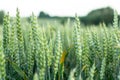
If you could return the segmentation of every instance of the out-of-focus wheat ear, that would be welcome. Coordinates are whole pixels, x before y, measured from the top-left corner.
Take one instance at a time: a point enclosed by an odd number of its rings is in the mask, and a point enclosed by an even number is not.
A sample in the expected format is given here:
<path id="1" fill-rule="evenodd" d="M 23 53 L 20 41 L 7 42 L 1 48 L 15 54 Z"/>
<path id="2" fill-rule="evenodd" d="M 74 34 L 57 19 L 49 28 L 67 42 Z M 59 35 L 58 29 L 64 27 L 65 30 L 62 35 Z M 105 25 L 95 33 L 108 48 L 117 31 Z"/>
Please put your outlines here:
<path id="1" fill-rule="evenodd" d="M 24 51 L 24 44 L 23 33 L 20 19 L 20 13 L 18 7 L 16 11 L 17 12 L 16 15 L 16 30 L 17 38 L 18 48 L 19 60 L 19 64 L 20 62 L 19 66 L 23 71 L 27 72 L 26 67 L 27 67 L 26 64 L 27 64 L 26 61 L 26 57 Z"/>
<path id="2" fill-rule="evenodd" d="M 108 35 L 107 30 L 105 25 L 102 26 L 104 27 L 101 35 L 102 35 L 102 47 L 103 53 L 102 51 L 103 55 L 100 57 L 106 57 L 107 55 L 108 44 L 107 39 L 108 41 Z"/>
<path id="3" fill-rule="evenodd" d="M 77 59 L 77 65 L 81 65 L 82 52 L 81 45 L 82 47 L 80 34 L 81 33 L 80 30 L 80 22 L 77 16 L 76 15 L 75 21 L 76 19 L 76 23 L 74 27 L 74 42 L 75 52 Z"/>
<path id="4" fill-rule="evenodd" d="M 50 71 L 50 67 L 52 63 L 52 57 L 53 55 L 52 50 L 53 46 L 51 40 L 50 41 L 48 44 L 48 40 L 46 35 L 44 27 L 42 31 L 43 37 L 43 42 L 44 44 L 43 45 L 45 53 L 44 52 L 45 58 L 45 62 L 46 64 L 45 65 L 46 69 L 45 78 L 49 80 L 50 80 L 51 76 Z"/>
<path id="5" fill-rule="evenodd" d="M 9 40 L 9 24 L 10 26 L 8 15 L 6 15 L 4 16 L 3 29 L 3 47 L 5 56 L 8 57 L 8 52 Z"/>
<path id="6" fill-rule="evenodd" d="M 116 72 L 115 73 L 114 70 L 116 63 L 114 61 L 114 57 L 116 53 L 116 51 L 115 47 L 114 47 L 116 42 L 115 41 L 114 36 L 113 38 L 113 33 L 109 32 L 108 31 L 109 35 L 108 33 L 107 47 L 107 51 L 106 62 L 107 64 L 105 70 L 105 76 L 108 76 L 107 79 L 112 79 L 110 78 L 114 79 L 113 76 L 114 72 L 115 74 Z M 111 66 L 111 64 L 112 64 L 112 65 Z M 108 73 L 108 71 L 109 71 L 109 72 Z"/>
<path id="7" fill-rule="evenodd" d="M 52 63 L 53 55 L 53 42 L 51 38 L 49 42 L 48 45 L 49 43 L 48 48 L 49 48 L 48 55 L 49 59 L 48 57 L 49 62 L 48 66 L 50 67 Z"/>
<path id="8" fill-rule="evenodd" d="M 44 27 L 42 30 L 42 36 L 39 37 L 42 37 L 41 40 L 40 44 L 42 45 L 40 46 L 44 48 L 40 50 L 44 51 L 45 52 L 41 54 L 43 54 L 44 57 L 45 55 L 45 61 L 44 59 L 45 63 L 44 61 L 45 65 L 43 68 L 47 70 L 46 71 L 44 75 L 42 76 L 45 76 L 46 79 L 50 80 L 50 69 L 52 57 L 52 54 L 50 53 L 50 49 L 47 39 L 45 31 Z"/>
<path id="9" fill-rule="evenodd" d="M 6 66 L 5 61 L 5 57 L 2 50 L 3 50 L 1 45 L 0 47 L 0 80 L 6 80 L 6 69 L 5 64 Z"/>
<path id="10" fill-rule="evenodd" d="M 39 51 L 38 48 L 39 50 L 39 40 L 38 31 L 37 18 L 34 14 L 35 13 L 32 13 L 31 20 L 31 24 L 32 32 L 33 46 L 33 52 L 32 50 L 34 57 L 35 60 Z"/>
<path id="11" fill-rule="evenodd" d="M 54 74 L 54 80 L 55 80 L 57 72 L 58 72 L 59 68 L 58 69 L 60 61 L 60 60 L 62 53 L 62 47 L 61 36 L 60 31 L 58 31 L 56 37 L 55 48 L 54 49 L 55 51 L 53 57 L 54 57 L 53 62 L 54 60 L 53 64 Z"/>
<path id="12" fill-rule="evenodd" d="M 40 56 L 37 56 L 37 69 L 39 73 L 39 76 L 40 80 L 44 80 L 45 79 L 45 75 L 46 63 L 46 55 L 45 46 L 46 48 L 45 43 L 43 34 L 42 32 L 39 36 L 40 40 L 39 41 L 40 45 L 38 55 Z"/>
<path id="13" fill-rule="evenodd" d="M 52 57 L 51 53 L 48 52 L 50 52 L 49 49 L 51 47 L 49 47 L 46 35 L 44 28 L 42 32 L 43 36 L 43 40 L 44 46 L 43 44 L 45 52 L 45 56 L 46 62 L 45 62 L 48 67 L 50 67 L 51 63 L 51 59 Z"/>
<path id="14" fill-rule="evenodd" d="M 113 22 L 113 26 L 115 29 L 118 28 L 118 14 L 116 10 L 114 10 L 114 15 Z"/>
<path id="15" fill-rule="evenodd" d="M 11 29 L 10 38 L 10 42 L 9 49 L 10 47 L 11 60 L 12 61 L 16 63 L 16 59 L 14 59 L 18 57 L 14 55 L 18 53 L 16 52 L 15 51 L 15 44 L 16 46 L 15 41 L 15 29 L 14 25 L 12 25 L 10 31 Z"/>
<path id="16" fill-rule="evenodd" d="M 11 30 L 10 35 L 10 39 L 9 46 L 10 52 L 9 50 L 10 58 L 9 60 L 12 62 L 14 62 L 18 67 L 19 65 L 19 59 L 18 48 L 16 38 L 15 26 L 14 22 L 12 25 L 11 23 L 10 32 Z M 9 64 L 10 66 L 10 70 L 9 68 L 10 71 L 11 79 L 9 80 L 14 79 L 17 77 L 15 76 L 19 76 L 15 70 L 15 68 L 14 70 L 11 64 Z M 10 77 L 10 76 L 9 75 L 9 77 Z"/>
<path id="17" fill-rule="evenodd" d="M 33 78 L 33 73 L 34 63 L 34 59 L 33 46 L 33 40 L 31 27 L 28 32 L 28 37 L 27 48 L 28 46 L 27 51 L 28 49 L 27 54 L 28 52 L 27 57 L 27 63 L 28 69 L 27 67 L 28 71 L 28 76 L 30 80 Z"/>
<path id="18" fill-rule="evenodd" d="M 120 80 L 120 70 L 117 76 L 118 80 Z"/>
<path id="19" fill-rule="evenodd" d="M 89 78 L 88 76 L 87 80 L 94 80 L 94 76 L 96 67 L 95 66 L 95 62 L 90 69 L 89 74 Z"/>
<path id="20" fill-rule="evenodd" d="M 49 80 L 51 79 L 51 75 L 52 75 L 50 72 L 50 70 L 52 67 L 51 68 L 53 57 L 54 59 L 53 54 L 53 50 L 54 46 L 53 48 L 53 42 L 51 38 L 50 40 L 47 47 L 48 48 L 47 59 L 49 61 L 46 61 L 46 64 L 48 62 L 47 66 L 46 65 L 47 69 L 46 73 L 47 71 L 47 74 L 48 78 L 49 76 Z"/>
<path id="21" fill-rule="evenodd" d="M 33 79 L 34 80 L 39 80 L 38 75 L 39 74 L 35 73 Z"/>
<path id="22" fill-rule="evenodd" d="M 34 62 L 37 66 L 37 70 L 39 78 L 39 80 L 44 80 L 45 68 L 45 56 L 44 49 L 43 44 L 44 46 L 43 41 L 43 37 L 42 33 L 38 34 L 37 18 L 34 14 L 35 13 L 32 13 L 31 20 L 32 35 L 33 46 L 32 49 L 33 47 L 32 52 L 34 58 Z"/>
<path id="23" fill-rule="evenodd" d="M 77 67 L 78 71 L 77 69 L 78 72 L 76 72 L 81 74 L 82 62 L 82 44 L 81 40 L 82 42 L 81 37 L 81 32 L 80 28 L 81 30 L 80 26 L 80 22 L 78 17 L 77 16 L 76 14 L 75 20 L 74 31 L 73 29 L 74 35 L 73 34 L 74 38 L 73 36 L 74 40 L 73 38 L 74 46 L 74 50 L 76 59 L 76 63 L 78 68 Z M 79 75 L 78 74 L 78 76 L 79 76 Z"/>
<path id="24" fill-rule="evenodd" d="M 101 80 L 105 79 L 104 78 L 105 72 L 106 62 L 106 58 L 104 57 L 101 64 L 100 77 Z"/>
<path id="25" fill-rule="evenodd" d="M 71 70 L 69 75 L 68 80 L 75 80 L 75 76 L 74 75 L 76 71 L 76 68 L 72 69 L 74 70 Z"/>
<path id="26" fill-rule="evenodd" d="M 89 50 L 90 52 L 89 47 L 89 34 L 90 34 L 87 30 L 85 34 L 83 34 L 84 38 L 83 37 L 83 42 L 82 55 L 82 65 L 85 66 L 86 66 L 86 68 L 83 72 L 85 73 L 85 76 L 88 76 L 88 72 L 90 67 L 89 55 L 90 57 Z"/>
<path id="27" fill-rule="evenodd" d="M 103 53 L 102 51 L 103 54 L 101 55 L 101 59 L 102 63 L 101 61 L 100 75 L 100 79 L 103 80 L 105 75 L 106 63 L 106 58 L 108 54 L 107 49 L 108 51 L 108 41 L 107 43 L 108 39 L 108 32 L 105 24 L 101 25 L 103 26 L 103 29 L 101 31 L 102 35 L 101 33 L 102 37 L 102 40 L 101 38 L 102 42 L 102 47 Z M 102 58 L 103 57 L 105 58 Z"/>
<path id="28" fill-rule="evenodd" d="M 116 47 L 119 46 L 119 37 L 117 35 L 120 35 L 118 33 L 116 34 L 115 31 L 112 35 L 112 41 L 114 46 L 113 49 L 113 63 L 112 61 L 113 65 L 112 64 L 114 72 L 113 75 L 113 77 L 116 78 L 118 74 L 119 64 L 119 57 L 117 56 L 120 56 L 119 51 L 120 50 Z M 119 29 L 118 30 L 119 32 Z"/>
<path id="29" fill-rule="evenodd" d="M 5 56 L 5 62 L 6 66 L 5 64 L 6 70 L 6 75 L 9 76 L 10 74 L 10 68 L 8 60 L 10 58 L 9 49 L 9 33 L 10 25 L 10 21 L 9 14 L 7 14 L 4 16 L 3 29 L 3 52 Z"/>
<path id="30" fill-rule="evenodd" d="M 100 56 L 102 49 L 101 51 L 101 46 L 99 36 L 98 38 L 99 34 L 98 36 L 97 32 L 92 32 L 92 33 L 93 46 L 90 48 L 92 48 L 91 55 L 92 62 L 93 61 L 96 59 L 93 57 L 100 58 L 99 56 Z"/>

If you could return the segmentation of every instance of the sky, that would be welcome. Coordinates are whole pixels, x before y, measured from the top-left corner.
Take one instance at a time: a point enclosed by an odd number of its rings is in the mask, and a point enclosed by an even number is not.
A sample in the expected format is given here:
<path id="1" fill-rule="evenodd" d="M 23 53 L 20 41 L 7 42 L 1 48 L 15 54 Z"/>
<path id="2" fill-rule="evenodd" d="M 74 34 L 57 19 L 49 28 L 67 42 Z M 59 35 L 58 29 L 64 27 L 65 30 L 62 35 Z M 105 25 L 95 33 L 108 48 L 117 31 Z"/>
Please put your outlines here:
<path id="1" fill-rule="evenodd" d="M 43 11 L 47 13 L 52 16 L 74 16 L 77 12 L 77 15 L 81 16 L 85 16 L 86 15 L 92 10 L 104 7 L 108 7 L 108 6 L 116 10 L 120 15 L 120 0 L 0 0 L 0 10 L 4 10 L 5 12 L 9 12 L 11 16 L 15 16 L 16 14 L 16 8 L 19 8 L 20 12 L 20 15 L 25 17 L 26 16 L 30 16 L 32 12 L 37 16 L 39 15 L 40 11 Z"/>

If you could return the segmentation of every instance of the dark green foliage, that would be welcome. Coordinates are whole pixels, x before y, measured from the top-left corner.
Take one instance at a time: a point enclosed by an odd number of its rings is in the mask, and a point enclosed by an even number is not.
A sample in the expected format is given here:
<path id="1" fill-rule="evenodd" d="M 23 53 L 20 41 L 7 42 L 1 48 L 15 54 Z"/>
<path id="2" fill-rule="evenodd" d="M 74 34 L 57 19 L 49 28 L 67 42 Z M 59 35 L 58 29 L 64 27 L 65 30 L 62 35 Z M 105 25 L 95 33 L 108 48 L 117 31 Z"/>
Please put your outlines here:
<path id="1" fill-rule="evenodd" d="M 0 11 L 0 24 L 4 23 L 3 22 L 4 15 L 4 11 Z"/>
<path id="2" fill-rule="evenodd" d="M 81 22 L 83 22 L 85 24 L 90 25 L 88 24 L 93 24 L 97 25 L 103 22 L 107 24 L 112 24 L 113 20 L 113 14 L 114 16 L 113 12 L 113 9 L 112 9 L 109 7 L 105 8 L 103 8 L 94 10 L 90 12 L 87 16 L 83 17 L 81 17 Z"/>
<path id="3" fill-rule="evenodd" d="M 65 18 L 61 18 L 61 19 L 60 23 L 64 26 L 66 23 L 67 19 Z"/>
<path id="4" fill-rule="evenodd" d="M 38 17 L 41 18 L 49 18 L 50 16 L 46 13 L 42 11 L 41 11 Z"/>
<path id="5" fill-rule="evenodd" d="M 108 25 L 113 23 L 114 10 L 110 7 L 104 7 L 106 8 L 102 8 L 93 10 L 90 12 L 85 16 L 80 16 L 79 14 L 79 18 L 81 22 L 82 23 L 86 25 L 94 25 L 92 24 L 99 25 L 100 23 L 104 23 L 103 22 Z M 71 18 L 69 19 L 74 20 L 74 17 L 66 16 L 51 16 L 48 14 L 42 11 L 42 13 L 41 11 L 38 17 L 39 18 L 41 18 L 52 19 L 50 20 L 54 19 L 59 21 L 61 25 L 65 25 L 68 18 Z M 120 19 L 120 16 L 118 16 L 118 19 Z"/>

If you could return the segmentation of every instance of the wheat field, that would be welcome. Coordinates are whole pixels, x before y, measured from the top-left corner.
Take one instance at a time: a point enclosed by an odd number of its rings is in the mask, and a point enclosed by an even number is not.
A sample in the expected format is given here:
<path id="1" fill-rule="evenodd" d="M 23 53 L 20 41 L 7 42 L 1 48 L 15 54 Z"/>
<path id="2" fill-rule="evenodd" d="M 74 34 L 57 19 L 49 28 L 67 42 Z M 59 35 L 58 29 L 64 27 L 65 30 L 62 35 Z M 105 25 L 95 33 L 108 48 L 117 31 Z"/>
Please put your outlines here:
<path id="1" fill-rule="evenodd" d="M 116 11 L 114 11 L 114 16 L 113 25 L 109 26 L 108 26 L 103 23 L 97 26 L 94 25 L 90 26 L 85 26 L 81 25 L 77 15 L 75 16 L 75 20 L 73 21 L 68 20 L 66 24 L 67 25 L 62 26 L 58 24 L 48 24 L 45 22 L 43 22 L 47 25 L 41 26 L 39 23 L 37 17 L 33 14 L 31 15 L 30 22 L 23 23 L 21 20 L 19 10 L 17 9 L 16 13 L 16 17 L 15 19 L 11 21 L 9 14 L 4 15 L 4 21 L 3 26 L 0 27 L 0 80 L 120 80 L 120 34 L 118 22 L 118 16 Z M 75 24 L 70 24 L 73 23 Z"/>

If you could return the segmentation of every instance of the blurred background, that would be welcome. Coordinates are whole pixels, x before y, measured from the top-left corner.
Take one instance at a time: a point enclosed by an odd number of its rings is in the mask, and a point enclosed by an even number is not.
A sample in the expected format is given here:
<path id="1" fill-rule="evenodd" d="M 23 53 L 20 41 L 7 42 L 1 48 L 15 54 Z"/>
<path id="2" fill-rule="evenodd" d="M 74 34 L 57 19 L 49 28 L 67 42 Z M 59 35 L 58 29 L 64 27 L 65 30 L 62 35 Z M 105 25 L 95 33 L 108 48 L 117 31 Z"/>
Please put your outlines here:
<path id="1" fill-rule="evenodd" d="M 0 24 L 4 23 L 3 22 L 3 17 L 5 13 L 9 12 L 10 16 L 14 18 L 16 15 L 16 8 L 19 8 L 20 12 L 21 18 L 28 21 L 29 23 L 29 18 L 32 13 L 33 12 L 38 18 L 38 19 L 41 23 L 42 24 L 57 22 L 58 23 L 61 25 L 65 25 L 68 19 L 73 20 L 74 20 L 75 14 L 77 14 L 80 19 L 81 23 L 84 25 L 98 25 L 100 23 L 105 22 L 107 25 L 112 23 L 113 21 L 113 12 L 115 9 L 118 13 L 119 15 L 120 11 L 120 7 L 119 6 L 120 0 L 0 0 Z"/>

